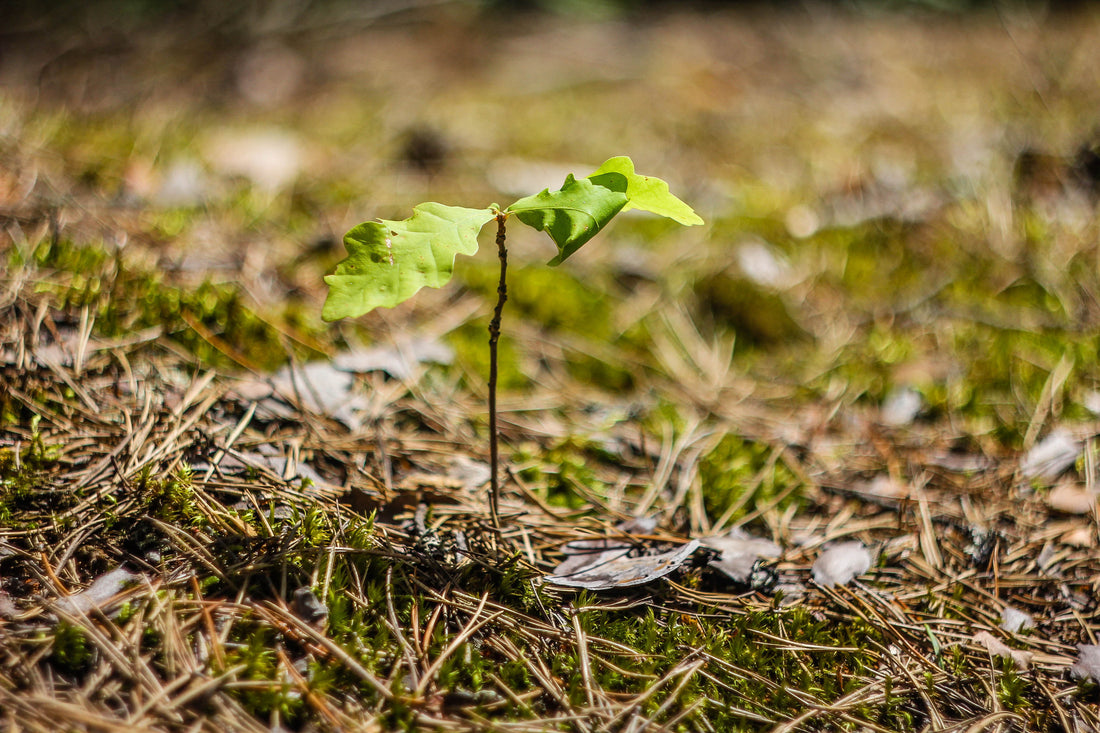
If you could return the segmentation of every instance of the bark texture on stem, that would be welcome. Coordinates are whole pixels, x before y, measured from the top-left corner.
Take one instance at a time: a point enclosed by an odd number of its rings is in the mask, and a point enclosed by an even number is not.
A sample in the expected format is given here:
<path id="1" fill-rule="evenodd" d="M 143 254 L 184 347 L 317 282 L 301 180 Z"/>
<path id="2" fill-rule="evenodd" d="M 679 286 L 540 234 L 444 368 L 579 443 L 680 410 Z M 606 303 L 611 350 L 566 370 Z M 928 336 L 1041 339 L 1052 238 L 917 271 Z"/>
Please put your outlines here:
<path id="1" fill-rule="evenodd" d="M 490 355 L 488 388 L 491 478 L 490 508 L 493 526 L 500 530 L 499 503 L 500 490 L 499 475 L 497 409 L 496 398 L 498 367 L 498 344 L 503 307 L 507 299 L 506 275 L 507 269 L 507 251 L 505 246 L 506 230 L 505 223 L 507 215 L 501 211 L 496 214 L 497 227 L 496 242 L 500 264 L 500 273 L 497 292 L 498 297 L 493 316 L 489 325 L 489 347 Z"/>

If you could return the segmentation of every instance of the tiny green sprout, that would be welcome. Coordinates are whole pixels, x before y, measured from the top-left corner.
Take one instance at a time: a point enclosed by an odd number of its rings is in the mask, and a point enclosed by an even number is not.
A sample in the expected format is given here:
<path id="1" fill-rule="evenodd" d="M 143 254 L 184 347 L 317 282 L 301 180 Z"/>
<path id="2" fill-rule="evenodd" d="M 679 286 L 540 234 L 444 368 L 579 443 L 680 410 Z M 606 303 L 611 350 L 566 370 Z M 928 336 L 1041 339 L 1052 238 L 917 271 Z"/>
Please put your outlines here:
<path id="1" fill-rule="evenodd" d="M 425 286 L 441 287 L 451 279 L 457 254 L 472 255 L 478 251 L 478 234 L 489 221 L 497 222 L 496 241 L 500 263 L 498 298 L 489 327 L 490 363 L 488 385 L 491 483 L 490 506 L 494 525 L 499 527 L 498 437 L 496 408 L 497 352 L 502 311 L 507 298 L 506 279 L 507 266 L 506 221 L 512 216 L 534 229 L 546 232 L 556 244 L 559 252 L 548 264 L 558 266 L 606 227 L 618 213 L 632 209 L 648 211 L 688 226 L 704 223 L 691 207 L 670 193 L 666 181 L 636 173 L 631 158 L 619 155 L 606 161 L 591 175 L 579 179 L 569 174 L 561 188 L 522 198 L 503 210 L 495 204 L 481 210 L 428 202 L 415 206 L 412 217 L 401 221 L 380 220 L 357 225 L 343 237 L 348 255 L 325 280 L 329 290 L 321 315 L 327 321 L 358 317 L 378 307 L 394 307 L 409 298 Z"/>

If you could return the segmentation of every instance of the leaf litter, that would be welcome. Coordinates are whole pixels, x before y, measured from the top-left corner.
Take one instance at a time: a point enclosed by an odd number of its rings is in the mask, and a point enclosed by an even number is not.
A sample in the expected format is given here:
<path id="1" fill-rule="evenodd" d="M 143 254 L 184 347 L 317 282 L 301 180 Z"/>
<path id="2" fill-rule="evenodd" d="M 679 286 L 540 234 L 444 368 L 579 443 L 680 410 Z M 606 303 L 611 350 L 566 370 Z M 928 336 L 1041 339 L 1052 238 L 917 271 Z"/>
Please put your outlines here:
<path id="1" fill-rule="evenodd" d="M 1023 671 L 1027 670 L 1030 665 L 1034 654 L 1029 652 L 1013 649 L 987 631 L 980 631 L 973 637 L 972 642 L 986 648 L 990 655 L 1008 657 L 1012 659 L 1018 670 Z"/>
<path id="2" fill-rule="evenodd" d="M 94 579 L 86 589 L 77 593 L 61 597 L 54 602 L 53 609 L 68 614 L 86 614 L 94 609 L 98 610 L 107 611 L 109 606 L 125 588 L 141 581 L 143 576 L 131 572 L 125 568 L 119 567 Z"/>
<path id="3" fill-rule="evenodd" d="M 873 564 L 873 558 L 869 550 L 859 541 L 849 541 L 830 545 L 822 552 L 812 566 L 813 579 L 820 585 L 827 587 L 847 584 L 857 577 L 867 572 Z"/>
<path id="4" fill-rule="evenodd" d="M 674 549 L 631 556 L 631 546 L 592 547 L 587 543 L 579 547 L 575 544 L 571 549 L 572 557 L 559 565 L 554 574 L 546 576 L 544 580 L 552 585 L 580 588 L 597 591 L 624 588 L 646 584 L 667 575 L 684 564 L 700 545 L 699 540 L 692 540 Z"/>
<path id="5" fill-rule="evenodd" d="M 1023 477 L 1028 480 L 1041 480 L 1049 483 L 1055 480 L 1075 463 L 1083 448 L 1082 444 L 1067 431 L 1062 429 L 1056 429 L 1031 449 L 1024 457 L 1021 463 L 1020 470 Z"/>
<path id="6" fill-rule="evenodd" d="M 1036 622 L 1033 616 L 1027 612 L 1012 606 L 1006 606 L 1002 612 L 1002 619 L 1001 628 L 1010 633 L 1018 633 L 1036 628 Z"/>
<path id="7" fill-rule="evenodd" d="M 391 346 L 380 346 L 358 349 L 336 355 L 332 363 L 338 369 L 355 373 L 382 371 L 397 379 L 409 379 L 414 377 L 420 364 L 431 363 L 448 365 L 454 362 L 454 349 L 439 341 L 423 338 L 415 338 L 402 342 L 398 342 Z"/>
<path id="8" fill-rule="evenodd" d="M 699 540 L 703 546 L 719 551 L 719 555 L 710 562 L 710 566 L 720 571 L 737 583 L 749 584 L 758 561 L 778 558 L 783 550 L 773 541 L 751 536 L 739 529 L 734 529 L 728 535 L 704 537 Z"/>
<path id="9" fill-rule="evenodd" d="M 651 239 L 646 218 L 628 218 L 612 233 L 616 245 L 569 261 L 608 294 L 617 341 L 542 326 L 548 312 L 562 322 L 550 291 L 508 324 L 534 355 L 520 364 L 530 391 L 504 397 L 505 484 L 502 533 L 486 523 L 484 417 L 470 351 L 450 336 L 452 367 L 424 370 L 425 359 L 368 353 L 350 374 L 319 358 L 355 343 L 395 344 L 450 308 L 478 311 L 460 282 L 425 305 L 330 332 L 312 331 L 299 315 L 264 312 L 296 364 L 273 376 L 209 369 L 182 340 L 246 357 L 255 344 L 222 338 L 239 313 L 201 313 L 186 328 L 132 321 L 167 284 L 193 290 L 195 276 L 236 277 L 246 289 L 258 278 L 232 249 L 255 237 L 279 268 L 261 274 L 305 310 L 316 309 L 328 238 L 347 214 L 346 190 L 405 209 L 429 179 L 349 143 L 336 114 L 289 146 L 267 142 L 278 169 L 229 158 L 180 172 L 177 191 L 146 209 L 126 193 L 142 162 L 195 160 L 192 147 L 175 148 L 140 109 L 125 120 L 146 139 L 117 141 L 70 111 L 61 123 L 6 105 L 0 183 L 4 269 L 0 279 L 0 720 L 10 729 L 379 730 L 425 728 L 790 730 L 818 725 L 887 730 L 1096 729 L 1100 722 L 1085 679 L 1096 680 L 1095 513 L 1078 500 L 1095 490 L 1095 357 L 1089 350 L 1098 290 L 1091 258 L 1086 166 L 1074 162 L 1083 137 L 1051 137 L 1052 155 L 1022 157 L 1018 183 L 979 172 L 1011 168 L 1000 132 L 974 136 L 972 125 L 1001 129 L 1002 120 L 958 118 L 952 101 L 991 65 L 957 74 L 946 53 L 928 55 L 915 86 L 890 75 L 913 67 L 894 48 L 1010 49 L 1004 29 L 969 24 L 955 41 L 912 19 L 894 29 L 853 19 L 840 57 L 818 29 L 715 14 L 646 27 L 701 56 L 670 55 L 673 103 L 656 109 L 641 76 L 613 92 L 615 119 L 632 106 L 668 126 L 667 158 L 719 222 L 704 238 Z M 738 261 L 779 297 L 806 342 L 748 346 L 742 321 L 692 306 L 671 314 L 698 272 L 725 270 Z M 365 96 L 398 67 L 402 85 L 440 86 L 402 51 L 392 25 L 366 43 L 325 33 L 323 69 L 301 53 L 320 115 L 333 77 L 373 68 Z M 484 140 L 485 108 L 461 91 L 507 63 L 449 77 L 454 112 L 438 133 L 466 154 L 503 157 Z M 213 236 L 223 251 L 201 270 L 168 267 L 140 298 L 122 299 L 147 263 L 181 262 L 194 240 Z M 1037 44 L 1087 56 L 1096 29 L 1086 21 L 1052 36 L 1039 19 L 1013 29 Z M 531 94 L 496 123 L 507 140 L 558 114 L 547 100 Z M 41 105 L 62 89 L 59 66 L 27 58 Z M 484 183 L 453 162 L 432 175 L 430 186 L 463 191 Z M 815 113 L 800 123 L 760 83 L 801 91 Z M 523 61 L 599 112 L 591 92 L 526 54 Z M 118 100 L 126 86 L 95 88 L 94 65 L 71 90 L 87 89 L 82 105 Z M 631 404 L 629 414 L 602 432 L 574 428 L 609 405 Z M 928 188 L 934 158 L 952 162 L 965 184 Z M 600 392 L 611 366 L 630 372 L 634 392 Z M 728 433 L 763 449 L 714 452 L 706 440 Z M 114 242 L 103 267 L 83 260 L 79 243 Z M 724 89 L 736 90 L 743 123 L 728 137 Z M 395 139 L 409 111 L 376 117 L 363 117 Z M 638 137 L 616 125 L 613 142 L 651 148 L 651 128 Z M 587 571 L 596 589 L 538 581 Z M 767 242 L 768 258 L 731 251 L 727 242 Z M 68 598 L 86 609 L 58 623 L 49 607 Z M 644 271 L 615 265 L 630 246 L 646 254 Z M 613 518 L 654 512 L 661 520 L 611 529 Z M 597 38 L 648 42 L 611 22 Z M 1030 653 L 1023 692 L 1005 668 Z M 1061 88 L 1093 101 L 1092 85 L 1074 86 L 1074 65 Z M 562 24 L 554 43 L 591 49 Z M 300 259 L 303 239 L 317 236 L 319 256 Z M 694 63 L 710 54 L 725 59 L 700 76 Z M 192 84 L 218 95 L 199 64 Z M 857 59 L 879 72 L 851 76 Z M 513 54 L 540 47 L 525 37 Z M 898 108 L 916 122 L 900 130 Z"/>

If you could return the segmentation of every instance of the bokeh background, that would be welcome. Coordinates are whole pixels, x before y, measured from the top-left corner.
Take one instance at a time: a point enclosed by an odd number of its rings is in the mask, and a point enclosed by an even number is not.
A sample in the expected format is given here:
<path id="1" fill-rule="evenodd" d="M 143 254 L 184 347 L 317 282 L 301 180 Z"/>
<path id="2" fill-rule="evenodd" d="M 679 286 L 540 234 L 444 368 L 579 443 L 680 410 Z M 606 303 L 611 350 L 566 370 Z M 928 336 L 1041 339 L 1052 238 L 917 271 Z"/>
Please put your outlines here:
<path id="1" fill-rule="evenodd" d="M 782 730 L 843 724 L 863 730 L 1097 730 L 1099 559 L 1096 429 L 1100 406 L 1100 9 L 1089 3 L 984 2 L 802 3 L 463 2 L 458 0 L 206 2 L 0 3 L 0 717 L 12 731 L 156 728 L 213 731 L 584 729 Z M 488 519 L 487 330 L 499 272 L 490 230 L 447 286 L 352 321 L 323 324 L 324 278 L 344 256 L 343 233 L 365 219 L 403 219 L 423 200 L 481 208 L 557 186 L 626 154 L 706 219 L 695 228 L 628 212 L 557 269 L 545 266 L 556 250 L 544 235 L 510 225 L 509 296 L 501 345 L 502 527 Z M 627 582 L 577 594 L 546 580 L 576 549 L 602 548 L 633 531 Z M 823 557 L 852 572 L 821 574 Z"/>
<path id="2" fill-rule="evenodd" d="M 534 232 L 513 231 L 513 306 L 506 313 L 506 387 L 521 394 L 543 386 L 590 401 L 681 388 L 706 409 L 752 397 L 877 405 L 899 390 L 916 390 L 926 416 L 956 414 L 977 420 L 975 432 L 1020 448 L 1048 378 L 1062 360 L 1072 362 L 1064 406 L 1083 417 L 1096 384 L 1098 139 L 1100 16 L 1089 4 L 928 3 L 305 2 L 13 4 L 0 37 L 0 197 L 8 243 L 34 250 L 41 232 L 99 254 L 36 250 L 41 263 L 71 271 L 72 298 L 96 304 L 105 336 L 157 325 L 201 358 L 258 371 L 273 370 L 295 352 L 306 361 L 405 332 L 423 332 L 453 344 L 465 380 L 476 386 L 485 367 L 483 334 L 496 266 L 491 252 L 459 265 L 454 286 L 350 324 L 321 325 L 322 277 L 342 257 L 341 234 L 363 219 L 405 217 L 425 199 L 478 207 L 559 185 L 567 172 L 583 174 L 611 155 L 630 154 L 641 171 L 661 176 L 707 220 L 706 227 L 689 229 L 642 217 L 626 219 L 559 271 L 541 267 L 554 251 Z M 114 261 L 141 278 L 117 278 Z"/>

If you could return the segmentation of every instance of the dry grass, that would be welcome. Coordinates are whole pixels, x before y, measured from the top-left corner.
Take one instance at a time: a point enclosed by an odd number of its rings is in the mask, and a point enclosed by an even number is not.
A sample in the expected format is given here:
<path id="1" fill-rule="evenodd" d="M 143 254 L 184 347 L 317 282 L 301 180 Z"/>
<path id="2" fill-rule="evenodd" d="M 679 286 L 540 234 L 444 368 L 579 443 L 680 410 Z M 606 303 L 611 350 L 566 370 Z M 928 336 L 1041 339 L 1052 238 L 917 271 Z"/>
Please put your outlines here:
<path id="1" fill-rule="evenodd" d="M 849 34 L 810 34 L 803 16 L 665 15 L 637 25 L 551 26 L 547 36 L 566 49 L 590 48 L 589 35 L 642 44 L 659 61 L 666 45 L 694 38 L 706 68 L 674 53 L 659 70 L 620 67 L 593 82 L 568 68 L 521 104 L 485 94 L 504 72 L 466 57 L 470 78 L 426 94 L 413 112 L 468 148 L 432 177 L 409 171 L 408 120 L 379 103 L 397 87 L 389 56 L 409 61 L 402 83 L 429 88 L 448 65 L 409 48 L 455 49 L 458 35 L 488 32 L 472 21 L 365 29 L 367 51 L 324 22 L 291 38 L 319 80 L 315 94 L 251 116 L 314 132 L 318 143 L 360 158 L 363 171 L 317 152 L 318 170 L 292 190 L 259 192 L 226 174 L 201 206 L 166 206 L 140 181 L 140 164 L 196 152 L 156 116 L 180 101 L 158 97 L 126 120 L 83 110 L 71 77 L 46 64 L 37 105 L 15 97 L 4 111 L 0 318 L 0 717 L 10 731 L 533 730 L 1097 730 L 1097 685 L 1070 676 L 1080 644 L 1096 644 L 1099 565 L 1094 398 L 1099 382 L 1100 283 L 1095 195 L 1070 153 L 1085 136 L 1092 15 L 1073 18 L 965 17 L 969 37 L 936 22 L 828 16 Z M 474 261 L 455 287 L 357 325 L 324 330 L 318 322 L 321 277 L 336 253 L 301 245 L 356 221 L 360 190 L 375 216 L 419 198 L 502 189 L 468 159 L 499 175 L 542 136 L 541 160 L 584 157 L 625 135 L 609 122 L 615 109 L 649 121 L 624 136 L 643 151 L 668 134 L 667 162 L 708 215 L 706 241 L 628 220 L 576 268 L 544 276 L 536 243 L 516 238 L 513 301 L 505 312 L 504 530 L 494 531 L 488 517 L 481 359 L 489 279 Z M 659 527 L 638 544 L 671 545 L 741 526 L 784 546 L 764 583 L 744 588 L 699 561 L 653 584 L 596 594 L 542 585 L 569 540 L 613 535 L 620 520 L 656 516 Z M 387 345 L 409 330 L 450 340 L 457 364 L 418 367 L 406 378 L 360 374 L 342 399 L 358 409 L 349 423 L 301 376 L 300 365 L 366 340 Z M 958 109 L 976 88 L 1003 101 L 1041 92 L 1020 110 L 1017 125 L 1061 135 L 1032 171 L 1010 173 L 1020 147 L 985 131 L 971 141 L 989 160 L 976 194 L 945 170 L 942 136 L 1000 122 L 999 110 Z M 828 543 L 856 538 L 874 550 L 875 567 L 852 583 L 828 588 L 812 581 L 812 563 Z M 1027 471 L 1025 457 L 1060 429 L 1081 449 L 1055 476 Z M 751 279 L 729 253 L 758 237 L 787 269 L 768 285 Z M 347 130 L 347 83 L 368 100 L 353 112 L 379 125 L 386 156 Z M 554 121 L 592 104 L 594 125 L 577 148 L 554 143 Z M 480 147 L 463 121 L 480 104 L 504 108 L 492 146 Z M 298 375 L 274 402 L 262 382 L 283 361 L 299 365 Z M 888 403 L 906 388 L 920 395 L 920 413 L 890 420 Z M 109 83 L 117 107 L 149 83 L 140 72 Z M 515 41 L 492 47 L 523 68 L 544 58 Z M 1030 612 L 1037 627 L 1015 633 L 1000 626 L 1007 606 Z M 972 62 L 974 38 L 1025 67 Z M 891 60 L 862 78 L 851 65 L 863 57 Z M 809 180 L 785 185 L 792 160 L 805 162 Z M 356 71 L 360 52 L 378 70 L 373 87 Z M 128 50 L 138 60 L 167 41 L 158 36 Z M 653 109 L 654 88 L 671 93 L 679 107 Z M 775 130 L 776 113 L 796 107 L 806 113 Z M 183 116 L 201 138 L 209 125 L 198 112 Z M 736 139 L 723 126 L 735 107 L 743 126 Z M 886 91 L 899 119 L 875 115 Z M 864 158 L 847 167 L 828 161 L 853 150 Z M 928 85 L 898 83 L 919 66 Z M 813 84 L 815 63 L 837 86 Z M 831 88 L 841 99 L 811 116 Z M 803 232 L 808 205 L 820 226 Z M 217 75 L 202 66 L 188 85 Z"/>

